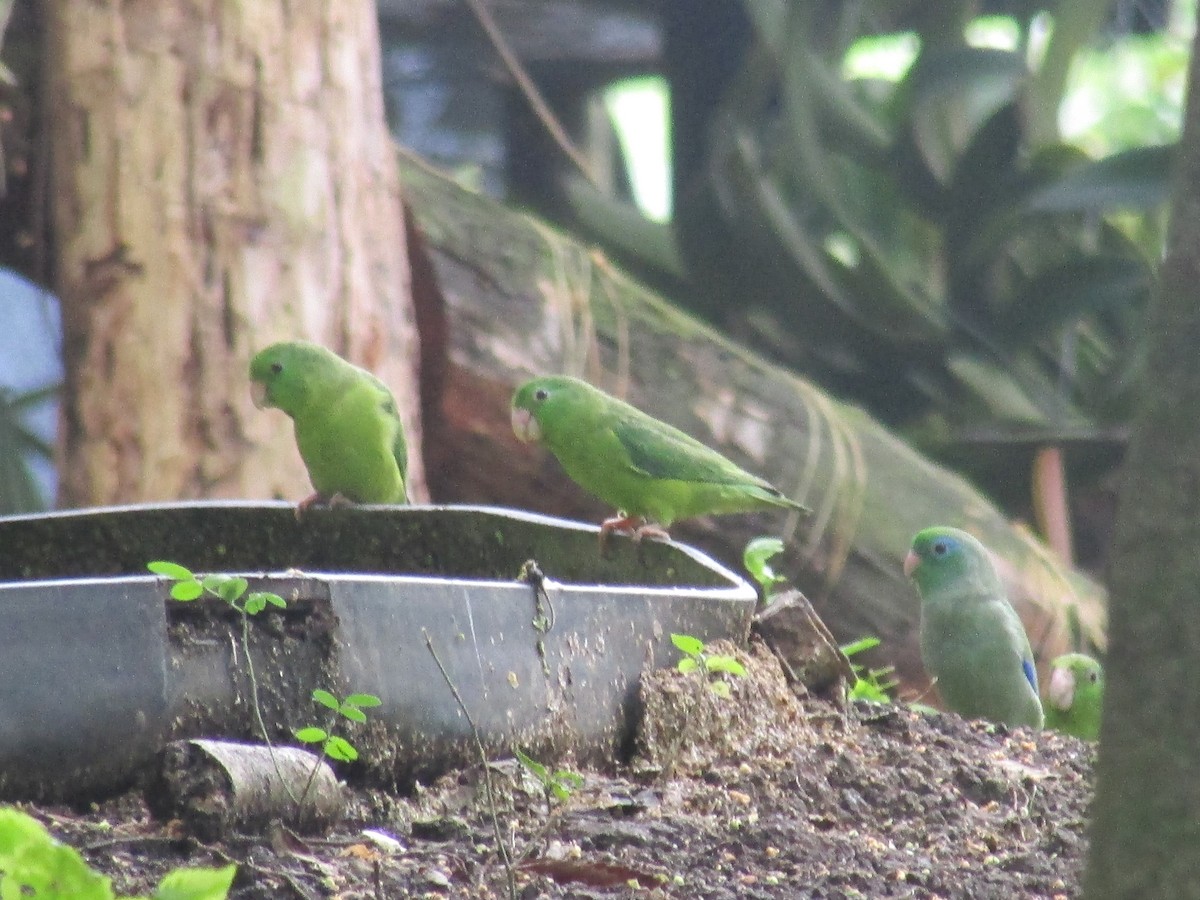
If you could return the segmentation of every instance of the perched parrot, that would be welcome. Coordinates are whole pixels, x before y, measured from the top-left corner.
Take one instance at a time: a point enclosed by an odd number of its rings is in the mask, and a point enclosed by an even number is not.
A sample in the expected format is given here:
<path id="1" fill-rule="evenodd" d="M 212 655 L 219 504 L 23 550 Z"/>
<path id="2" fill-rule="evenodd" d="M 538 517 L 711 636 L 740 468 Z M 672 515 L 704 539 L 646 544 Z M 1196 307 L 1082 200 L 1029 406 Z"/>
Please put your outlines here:
<path id="1" fill-rule="evenodd" d="M 395 400 L 388 388 L 370 372 L 355 366 L 320 345 L 297 341 L 276 343 L 259 352 L 250 363 L 251 392 L 257 408 L 277 407 L 293 419 L 296 441 L 316 493 L 300 503 L 298 512 L 317 502 L 406 503 L 407 447 Z"/>
<path id="2" fill-rule="evenodd" d="M 1038 695 L 1037 678 L 1029 640 L 983 545 L 967 532 L 947 527 L 934 527 L 918 532 L 904 561 L 904 572 L 916 582 L 922 603 L 920 642 L 924 665 L 935 679 L 946 706 L 967 718 L 983 718 L 1013 726 L 1043 727 L 1043 712 Z"/>
<path id="3" fill-rule="evenodd" d="M 614 530 L 634 535 L 667 538 L 666 530 L 675 520 L 707 514 L 745 512 L 774 508 L 806 509 L 760 478 L 749 473 L 685 433 L 580 380 L 563 375 L 536 378 L 520 386 L 513 396 L 511 414 L 513 430 L 522 441 L 543 441 L 575 483 L 618 510 L 618 515 L 603 522 L 601 537 Z"/>
<path id="4" fill-rule="evenodd" d="M 1052 663 L 1052 670 L 1046 694 L 1046 726 L 1086 740 L 1095 741 L 1099 736 L 1104 685 L 1102 666 L 1098 661 L 1084 654 L 1072 653 L 1057 657 Z"/>

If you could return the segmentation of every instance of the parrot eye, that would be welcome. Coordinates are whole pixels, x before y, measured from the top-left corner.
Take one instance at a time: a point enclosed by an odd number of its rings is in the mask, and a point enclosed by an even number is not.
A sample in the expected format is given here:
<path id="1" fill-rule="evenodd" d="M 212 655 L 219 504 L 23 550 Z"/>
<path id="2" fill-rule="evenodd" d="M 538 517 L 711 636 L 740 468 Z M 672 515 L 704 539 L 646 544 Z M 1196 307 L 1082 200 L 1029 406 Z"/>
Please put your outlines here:
<path id="1" fill-rule="evenodd" d="M 1089 673 L 1089 682 L 1096 683 L 1098 679 L 1097 673 L 1093 671 Z"/>
<path id="2" fill-rule="evenodd" d="M 535 400 L 539 401 L 543 401 L 547 399 L 548 395 L 548 391 L 543 388 L 536 390 L 534 394 Z"/>
<path id="3" fill-rule="evenodd" d="M 938 541 L 933 544 L 932 550 L 936 556 L 944 556 L 948 550 L 948 544 L 944 541 Z"/>
<path id="4" fill-rule="evenodd" d="M 278 375 L 283 369 L 283 365 L 279 362 L 273 362 L 270 366 L 270 371 L 274 374 Z"/>

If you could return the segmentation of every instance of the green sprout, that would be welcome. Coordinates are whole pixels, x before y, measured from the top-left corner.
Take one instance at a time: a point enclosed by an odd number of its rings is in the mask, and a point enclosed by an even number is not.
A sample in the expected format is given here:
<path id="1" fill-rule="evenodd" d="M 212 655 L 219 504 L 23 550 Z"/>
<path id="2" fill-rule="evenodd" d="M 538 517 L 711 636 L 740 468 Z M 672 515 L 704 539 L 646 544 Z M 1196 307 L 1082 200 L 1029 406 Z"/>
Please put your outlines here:
<path id="1" fill-rule="evenodd" d="M 251 592 L 247 595 L 248 583 L 244 577 L 221 574 L 211 574 L 200 577 L 182 565 L 167 561 L 154 561 L 146 564 L 149 571 L 175 582 L 170 589 L 170 596 L 177 601 L 194 601 L 206 593 L 223 600 L 240 613 L 251 616 L 261 613 L 268 605 L 286 609 L 286 601 L 277 594 L 270 592 Z"/>
<path id="2" fill-rule="evenodd" d="M 286 602 L 277 594 L 269 592 L 252 592 L 248 594 L 248 581 L 240 576 L 213 574 L 200 577 L 184 566 L 172 562 L 159 560 L 148 563 L 147 570 L 175 582 L 170 589 L 171 598 L 185 602 L 194 601 L 206 593 L 223 600 L 241 616 L 242 626 L 241 644 L 245 659 L 251 692 L 251 704 L 260 733 L 266 746 L 271 750 L 271 741 L 262 715 L 258 682 L 250 652 L 249 631 L 250 617 L 259 614 L 269 605 L 286 609 Z"/>
<path id="3" fill-rule="evenodd" d="M 564 802 L 570 798 L 574 791 L 582 787 L 585 782 L 582 775 L 566 769 L 562 769 L 552 772 L 547 766 L 524 753 L 515 746 L 513 750 L 518 761 L 541 785 L 549 814 L 555 801 Z"/>
<path id="4" fill-rule="evenodd" d="M 296 730 L 293 735 L 304 744 L 321 744 L 322 756 L 341 762 L 354 762 L 358 757 L 357 749 L 347 740 L 331 731 L 339 715 L 355 723 L 364 723 L 368 720 L 362 709 L 381 706 L 380 698 L 372 694 L 358 693 L 352 694 L 341 700 L 329 692 L 321 689 L 315 689 L 312 694 L 313 701 L 331 711 L 326 727 L 309 726 Z"/>
<path id="5" fill-rule="evenodd" d="M 721 697 L 729 697 L 731 689 L 728 682 L 715 676 L 723 674 L 739 677 L 745 676 L 746 672 L 741 663 L 733 656 L 707 653 L 705 644 L 700 640 L 692 636 L 672 633 L 670 637 L 674 646 L 684 654 L 675 667 L 682 673 L 699 672 L 704 673 L 711 691 Z"/>
<path id="6" fill-rule="evenodd" d="M 851 667 L 856 679 L 848 694 L 849 699 L 877 703 L 891 703 L 893 698 L 888 693 L 900 683 L 895 677 L 895 667 L 891 665 L 880 668 L 868 668 L 851 660 Z M 841 652 L 849 658 L 879 645 L 881 641 L 876 637 L 868 636 L 841 647 Z"/>
<path id="7" fill-rule="evenodd" d="M 749 541 L 743 551 L 743 565 L 760 587 L 761 598 L 765 601 L 776 586 L 787 581 L 786 577 L 777 573 L 769 563 L 770 559 L 784 551 L 784 543 L 779 537 L 762 536 Z"/>
<path id="8" fill-rule="evenodd" d="M 321 754 L 316 759 L 297 804 L 299 818 L 303 818 L 306 803 L 316 776 L 322 762 L 326 758 L 341 762 L 354 762 L 359 756 L 357 748 L 343 737 L 333 732 L 333 727 L 339 716 L 356 723 L 365 723 L 368 719 L 363 709 L 381 706 L 382 700 L 373 694 L 354 693 L 340 700 L 330 692 L 322 689 L 316 689 L 311 693 L 314 702 L 330 711 L 325 727 L 307 726 L 294 731 L 295 737 L 304 744 L 321 744 Z"/>

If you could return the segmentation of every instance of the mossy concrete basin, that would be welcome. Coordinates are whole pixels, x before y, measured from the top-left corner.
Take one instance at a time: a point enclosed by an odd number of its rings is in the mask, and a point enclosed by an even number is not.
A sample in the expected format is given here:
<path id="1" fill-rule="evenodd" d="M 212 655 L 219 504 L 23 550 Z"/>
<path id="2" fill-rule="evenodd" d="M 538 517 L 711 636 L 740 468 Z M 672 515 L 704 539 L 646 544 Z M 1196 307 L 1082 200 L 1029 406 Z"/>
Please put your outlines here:
<path id="1" fill-rule="evenodd" d="M 167 581 L 145 574 L 146 561 L 167 558 L 200 573 L 238 573 L 287 599 L 288 609 L 259 615 L 250 627 L 250 652 L 264 717 L 274 740 L 291 741 L 291 729 L 323 720 L 309 699 L 313 688 L 378 694 L 383 702 L 365 727 L 346 727 L 362 755 L 356 774 L 385 783 L 406 783 L 476 757 L 471 723 L 491 753 L 514 746 L 553 757 L 568 749 L 583 758 L 618 756 L 631 737 L 637 679 L 642 671 L 677 659 L 669 634 L 744 639 L 757 597 L 752 587 L 699 552 L 679 544 L 612 540 L 602 556 L 595 527 L 512 510 L 482 507 L 362 507 L 309 510 L 299 522 L 290 503 L 205 503 L 133 506 L 0 518 L 0 779 L 0 794 L 10 798 L 91 796 L 127 785 L 165 741 L 182 737 L 256 737 L 239 617 L 220 601 L 172 602 Z M 527 560 L 534 560 L 545 579 L 517 580 Z"/>

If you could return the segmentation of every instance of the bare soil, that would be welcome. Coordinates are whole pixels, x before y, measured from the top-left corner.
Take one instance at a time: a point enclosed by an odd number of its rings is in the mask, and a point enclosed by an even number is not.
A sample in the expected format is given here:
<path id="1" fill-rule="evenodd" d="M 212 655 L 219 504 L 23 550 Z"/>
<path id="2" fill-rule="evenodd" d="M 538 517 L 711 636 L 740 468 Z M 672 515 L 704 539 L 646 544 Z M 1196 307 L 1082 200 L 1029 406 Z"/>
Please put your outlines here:
<path id="1" fill-rule="evenodd" d="M 1034 733 L 895 706 L 856 705 L 844 710 L 822 699 L 794 697 L 772 656 L 760 649 L 744 655 L 749 675 L 730 680 L 731 696 L 719 698 L 698 675 L 662 670 L 643 680 L 643 710 L 634 757 L 605 771 L 580 770 L 584 783 L 565 800 L 548 802 L 539 784 L 512 760 L 495 761 L 485 769 L 458 770 L 406 797 L 365 786 L 353 786 L 350 816 L 322 838 L 301 837 L 280 826 L 268 834 L 232 835 L 208 844 L 186 834 L 178 821 L 156 821 L 139 791 L 83 808 L 23 806 L 112 879 L 118 893 L 148 894 L 162 874 L 175 866 L 239 864 L 232 898 L 301 898 L 502 897 L 541 898 L 641 896 L 695 898 L 970 898 L 1077 897 L 1085 853 L 1094 748 L 1052 732 Z M 498 853 L 498 833 L 510 859 Z"/>

